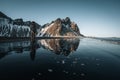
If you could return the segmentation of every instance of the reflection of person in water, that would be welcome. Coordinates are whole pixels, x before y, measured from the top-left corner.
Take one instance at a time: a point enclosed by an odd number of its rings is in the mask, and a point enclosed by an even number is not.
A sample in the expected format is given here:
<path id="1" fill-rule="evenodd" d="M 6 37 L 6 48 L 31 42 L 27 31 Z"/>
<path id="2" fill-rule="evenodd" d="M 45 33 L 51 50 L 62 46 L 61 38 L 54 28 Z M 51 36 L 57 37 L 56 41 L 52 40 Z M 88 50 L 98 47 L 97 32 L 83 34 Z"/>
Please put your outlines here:
<path id="1" fill-rule="evenodd" d="M 33 61 L 35 59 L 36 47 L 36 42 L 35 38 L 36 34 L 36 26 L 35 22 L 32 22 L 30 26 L 31 32 L 31 49 L 30 56 Z"/>
<path id="2" fill-rule="evenodd" d="M 35 58 L 36 50 L 36 46 L 35 42 L 31 42 L 31 50 L 30 54 L 31 60 L 34 60 Z"/>

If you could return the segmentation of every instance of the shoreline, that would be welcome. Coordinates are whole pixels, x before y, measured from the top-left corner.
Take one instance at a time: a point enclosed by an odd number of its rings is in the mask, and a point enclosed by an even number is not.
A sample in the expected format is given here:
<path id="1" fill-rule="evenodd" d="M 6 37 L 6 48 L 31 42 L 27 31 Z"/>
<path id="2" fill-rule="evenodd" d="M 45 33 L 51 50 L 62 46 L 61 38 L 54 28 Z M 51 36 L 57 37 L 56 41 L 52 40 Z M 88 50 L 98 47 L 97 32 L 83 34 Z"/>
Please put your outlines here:
<path id="1" fill-rule="evenodd" d="M 88 38 L 94 39 L 107 42 L 120 45 L 120 39 L 116 40 L 112 39 L 109 39 L 114 37 L 105 38 L 93 37 L 85 37 Z"/>

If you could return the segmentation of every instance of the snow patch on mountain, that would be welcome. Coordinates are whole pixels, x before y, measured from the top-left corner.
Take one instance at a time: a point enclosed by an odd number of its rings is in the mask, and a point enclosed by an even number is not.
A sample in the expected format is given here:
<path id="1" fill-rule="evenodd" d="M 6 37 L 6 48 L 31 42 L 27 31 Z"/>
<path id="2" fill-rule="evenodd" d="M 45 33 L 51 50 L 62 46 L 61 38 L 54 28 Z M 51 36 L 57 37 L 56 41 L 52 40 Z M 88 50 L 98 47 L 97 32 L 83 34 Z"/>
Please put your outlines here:
<path id="1" fill-rule="evenodd" d="M 1 11 L 0 13 L 0 37 L 30 37 L 30 26 L 32 22 L 30 21 L 25 21 L 27 22 L 23 21 L 23 19 L 22 18 L 14 19 L 14 20 L 9 17 L 3 13 Z M 35 32 L 37 33 L 41 30 L 40 27 L 40 25 L 36 23 L 35 23 L 37 31 Z"/>
<path id="2" fill-rule="evenodd" d="M 41 30 L 37 35 L 37 37 L 41 37 L 45 35 L 47 30 L 53 26 L 55 24 L 53 23 L 48 26 L 41 29 Z M 49 35 L 48 34 L 48 36 L 49 36 Z"/>

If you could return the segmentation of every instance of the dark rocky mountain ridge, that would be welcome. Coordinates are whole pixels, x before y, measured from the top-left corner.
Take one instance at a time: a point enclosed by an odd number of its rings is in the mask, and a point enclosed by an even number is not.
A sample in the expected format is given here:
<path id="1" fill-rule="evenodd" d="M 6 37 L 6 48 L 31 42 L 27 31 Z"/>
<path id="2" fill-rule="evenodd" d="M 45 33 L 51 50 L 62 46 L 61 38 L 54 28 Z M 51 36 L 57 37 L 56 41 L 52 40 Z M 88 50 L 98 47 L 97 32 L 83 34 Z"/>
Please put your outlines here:
<path id="1" fill-rule="evenodd" d="M 77 24 L 75 22 L 71 21 L 69 17 L 67 17 L 64 19 L 58 18 L 50 23 L 45 24 L 42 26 L 35 22 L 33 23 L 35 23 L 36 31 L 36 36 L 39 37 L 49 37 L 64 36 L 83 36 L 80 32 L 79 28 Z M 0 12 L 0 37 L 30 37 L 30 26 L 32 23 L 32 21 L 25 21 L 21 18 L 13 19 L 9 17 L 2 12 Z"/>

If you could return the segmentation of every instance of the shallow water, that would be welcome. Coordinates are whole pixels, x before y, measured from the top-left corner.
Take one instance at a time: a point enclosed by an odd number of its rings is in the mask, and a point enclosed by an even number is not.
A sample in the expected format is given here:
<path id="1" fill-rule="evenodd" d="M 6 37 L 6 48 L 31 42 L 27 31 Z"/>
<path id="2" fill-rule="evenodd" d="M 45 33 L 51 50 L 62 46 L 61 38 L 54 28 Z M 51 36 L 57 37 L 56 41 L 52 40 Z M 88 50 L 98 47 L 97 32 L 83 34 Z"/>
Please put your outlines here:
<path id="1" fill-rule="evenodd" d="M 37 40 L 36 43 L 30 43 L 29 41 L 15 42 L 4 43 L 0 43 L 0 80 L 119 80 L 120 78 L 120 45 L 118 45 L 94 39 L 86 38 L 82 38 L 84 39 L 45 39 Z"/>

